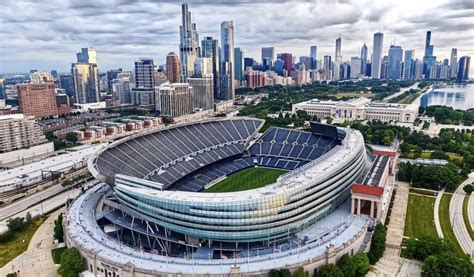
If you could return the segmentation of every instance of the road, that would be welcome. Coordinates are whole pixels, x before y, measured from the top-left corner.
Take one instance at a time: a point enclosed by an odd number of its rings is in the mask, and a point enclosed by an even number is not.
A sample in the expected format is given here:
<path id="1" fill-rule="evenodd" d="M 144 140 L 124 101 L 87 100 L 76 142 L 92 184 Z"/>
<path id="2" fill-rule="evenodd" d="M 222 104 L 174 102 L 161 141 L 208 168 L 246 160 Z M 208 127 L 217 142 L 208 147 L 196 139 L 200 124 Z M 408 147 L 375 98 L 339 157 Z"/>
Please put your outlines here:
<path id="1" fill-rule="evenodd" d="M 388 96 L 383 99 L 383 101 L 389 101 L 391 99 L 403 94 L 405 92 L 411 89 L 416 89 L 418 85 L 418 82 L 416 82 L 416 83 L 409 87 L 405 88 L 401 88 L 400 91 L 394 94 Z"/>
<path id="2" fill-rule="evenodd" d="M 77 197 L 82 192 L 81 188 L 84 187 L 85 189 L 94 185 L 98 181 L 92 180 L 78 187 L 66 190 L 60 185 L 55 186 L 22 199 L 14 202 L 11 204 L 0 209 L 0 234 L 7 230 L 7 221 L 9 218 L 20 217 L 24 217 L 28 211 L 33 217 L 48 213 L 60 207 L 66 203 L 67 199 Z"/>
<path id="3" fill-rule="evenodd" d="M 474 258 L 474 244 L 470 237 L 463 219 L 463 214 L 462 216 L 463 208 L 462 210 L 464 198 L 466 194 L 463 190 L 464 185 L 474 182 L 474 177 L 471 172 L 468 179 L 459 186 L 454 193 L 450 203 L 449 210 L 451 224 L 456 237 L 464 252 L 471 256 L 471 258 Z"/>

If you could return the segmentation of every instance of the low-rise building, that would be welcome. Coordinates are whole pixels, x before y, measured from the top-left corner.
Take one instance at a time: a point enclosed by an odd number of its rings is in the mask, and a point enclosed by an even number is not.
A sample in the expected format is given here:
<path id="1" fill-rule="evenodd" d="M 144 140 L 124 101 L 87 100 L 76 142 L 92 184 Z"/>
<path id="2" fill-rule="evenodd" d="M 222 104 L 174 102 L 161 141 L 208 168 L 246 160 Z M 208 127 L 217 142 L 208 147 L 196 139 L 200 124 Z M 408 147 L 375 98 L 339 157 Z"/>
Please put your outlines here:
<path id="1" fill-rule="evenodd" d="M 319 118 L 329 118 L 345 120 L 368 120 L 370 121 L 377 120 L 385 122 L 393 121 L 402 122 L 414 122 L 418 115 L 419 106 L 414 104 L 403 104 L 379 102 L 373 102 L 367 98 L 362 97 L 344 101 L 326 101 L 315 99 L 295 104 L 292 107 L 292 112 L 295 113 L 300 110 L 306 111 L 309 115 L 318 117 Z"/>

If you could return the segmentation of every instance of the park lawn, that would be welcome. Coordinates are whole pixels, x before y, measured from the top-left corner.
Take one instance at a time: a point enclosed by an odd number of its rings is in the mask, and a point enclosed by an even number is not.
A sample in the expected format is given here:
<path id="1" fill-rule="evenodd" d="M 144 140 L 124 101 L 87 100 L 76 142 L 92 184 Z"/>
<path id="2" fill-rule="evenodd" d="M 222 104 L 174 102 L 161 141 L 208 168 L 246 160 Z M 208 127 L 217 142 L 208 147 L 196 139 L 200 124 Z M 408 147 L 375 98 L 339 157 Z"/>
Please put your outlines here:
<path id="1" fill-rule="evenodd" d="M 22 253 L 27 250 L 30 241 L 36 231 L 46 218 L 40 218 L 27 225 L 23 231 L 17 232 L 13 235 L 12 239 L 6 242 L 0 243 L 0 267 L 2 267 L 10 261 Z M 22 241 L 25 240 L 25 242 Z"/>
<path id="2" fill-rule="evenodd" d="M 414 193 L 419 194 L 430 196 L 436 196 L 438 192 L 438 191 L 426 189 L 414 188 L 410 188 L 409 191 L 410 193 Z"/>
<path id="3" fill-rule="evenodd" d="M 275 169 L 271 168 L 255 167 L 244 169 L 228 176 L 228 177 L 205 190 L 204 192 L 231 192 L 240 191 L 258 188 L 275 182 L 279 176 L 287 172 L 286 170 Z"/>
<path id="4" fill-rule="evenodd" d="M 430 159 L 431 157 L 432 152 L 422 152 L 420 156 L 420 158 L 426 159 Z"/>
<path id="5" fill-rule="evenodd" d="M 457 240 L 455 235 L 450 221 L 449 210 L 449 206 L 452 196 L 452 194 L 444 193 L 441 199 L 439 209 L 439 218 L 441 227 L 444 237 L 444 239 L 452 244 L 457 252 L 461 255 L 465 254 L 464 253 Z"/>
<path id="6" fill-rule="evenodd" d="M 469 220 L 468 213 L 468 204 L 470 195 L 465 195 L 463 202 L 463 212 L 462 210 L 463 216 L 463 220 L 465 225 L 472 240 L 474 240 L 474 230 L 473 230 Z"/>
<path id="7" fill-rule="evenodd" d="M 412 194 L 410 192 L 408 202 L 406 219 L 405 223 L 404 236 L 418 238 L 424 235 L 432 236 L 433 237 L 437 237 L 437 235 L 434 223 L 434 216 L 433 209 L 435 201 L 435 198 L 427 196 L 423 196 Z"/>

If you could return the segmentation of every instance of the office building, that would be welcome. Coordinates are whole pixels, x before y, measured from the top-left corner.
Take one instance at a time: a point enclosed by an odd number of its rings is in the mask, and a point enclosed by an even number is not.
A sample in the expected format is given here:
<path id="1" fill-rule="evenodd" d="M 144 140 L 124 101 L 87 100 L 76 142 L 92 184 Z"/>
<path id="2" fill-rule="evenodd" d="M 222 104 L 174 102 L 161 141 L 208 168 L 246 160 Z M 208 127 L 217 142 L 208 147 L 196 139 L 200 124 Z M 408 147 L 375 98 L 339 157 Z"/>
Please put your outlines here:
<path id="1" fill-rule="evenodd" d="M 387 75 L 387 79 L 393 80 L 397 80 L 401 78 L 402 69 L 403 49 L 399 46 L 391 45 L 389 49 L 388 62 Z"/>
<path id="2" fill-rule="evenodd" d="M 180 78 L 182 82 L 185 82 L 187 78 L 193 74 L 194 68 L 195 59 L 200 56 L 199 41 L 198 34 L 196 28 L 196 24 L 193 22 L 191 13 L 188 9 L 188 4 L 183 2 L 182 7 L 182 24 L 180 27 L 180 46 L 181 78 Z"/>
<path id="3" fill-rule="evenodd" d="M 74 90 L 72 76 L 71 74 L 63 74 L 59 76 L 59 78 L 60 88 L 65 90 L 65 93 L 69 96 L 71 97 L 74 96 Z"/>
<path id="4" fill-rule="evenodd" d="M 261 51 L 262 64 L 265 70 L 270 69 L 273 67 L 275 56 L 274 51 L 274 47 L 263 47 L 262 46 Z"/>
<path id="5" fill-rule="evenodd" d="M 388 67 L 389 61 L 388 56 L 383 56 L 382 58 L 380 74 L 380 79 L 386 79 L 387 77 L 388 71 Z"/>
<path id="6" fill-rule="evenodd" d="M 281 59 L 284 63 L 284 68 L 286 71 L 287 76 L 290 76 L 290 74 L 293 68 L 293 57 L 291 53 L 284 53 L 280 54 Z"/>
<path id="7" fill-rule="evenodd" d="M 172 116 L 174 117 L 189 114 L 193 112 L 193 103 L 194 105 L 192 87 L 187 83 L 165 83 L 158 87 L 157 86 L 157 90 L 156 109 L 164 116 Z"/>
<path id="8" fill-rule="evenodd" d="M 124 77 L 122 78 L 118 78 L 113 80 L 112 85 L 112 91 L 113 99 L 115 100 L 119 100 L 119 103 L 122 105 L 132 104 L 131 95 L 131 88 L 132 86 L 129 78 Z"/>
<path id="9" fill-rule="evenodd" d="M 37 71 L 33 71 L 35 72 L 30 73 L 30 82 L 34 84 L 40 84 L 48 82 L 53 82 L 54 80 L 54 79 L 50 72 L 45 71 L 41 72 Z"/>
<path id="10" fill-rule="evenodd" d="M 367 67 L 368 53 L 368 49 L 365 43 L 364 44 L 361 49 L 360 57 L 361 61 L 361 70 L 360 68 L 361 75 L 367 76 Z"/>
<path id="11" fill-rule="evenodd" d="M 220 77 L 220 58 L 218 40 L 214 39 L 211 37 L 205 37 L 201 43 L 202 57 L 210 58 L 212 62 L 213 74 L 213 83 L 214 99 L 220 99 L 220 81 L 219 83 Z"/>
<path id="12" fill-rule="evenodd" d="M 74 102 L 80 104 L 100 102 L 99 71 L 96 62 L 97 62 L 95 49 L 91 48 L 82 48 L 80 52 L 76 54 L 77 59 L 77 63 L 72 64 L 71 72 L 73 84 L 74 92 Z"/>
<path id="13" fill-rule="evenodd" d="M 470 57 L 468 56 L 463 56 L 459 59 L 457 77 L 457 81 L 467 81 L 469 78 L 470 61 Z"/>
<path id="14" fill-rule="evenodd" d="M 350 78 L 354 79 L 357 78 L 358 78 L 362 75 L 363 75 L 361 71 L 362 67 L 362 59 L 358 57 L 353 57 L 351 58 L 350 69 L 351 67 Z"/>
<path id="15" fill-rule="evenodd" d="M 371 77 L 375 79 L 380 79 L 381 77 L 382 58 L 383 44 L 383 33 L 374 33 L 373 44 L 373 49 L 371 65 Z"/>
<path id="16" fill-rule="evenodd" d="M 221 56 L 220 79 L 220 100 L 230 100 L 235 98 L 235 79 L 234 64 L 235 60 L 234 51 L 234 27 L 232 21 L 225 21 L 221 23 Z"/>
<path id="17" fill-rule="evenodd" d="M 327 55 L 325 57 L 324 55 L 324 60 L 323 69 L 327 71 L 328 72 L 332 69 L 332 65 L 331 56 Z"/>
<path id="18" fill-rule="evenodd" d="M 179 82 L 180 78 L 180 69 L 181 67 L 179 58 L 177 54 L 173 52 L 169 52 L 166 58 L 166 76 L 168 81 L 172 83 L 176 83 Z"/>
<path id="19" fill-rule="evenodd" d="M 414 76 L 413 68 L 414 50 L 405 50 L 404 59 L 403 70 L 403 74 L 402 79 L 409 80 L 407 79 L 412 79 Z"/>
<path id="20" fill-rule="evenodd" d="M 299 64 L 304 64 L 305 66 L 305 70 L 309 70 L 311 67 L 311 58 L 308 56 L 300 56 L 299 59 Z"/>
<path id="21" fill-rule="evenodd" d="M 234 51 L 235 59 L 234 68 L 235 76 L 235 80 L 237 80 L 240 85 L 241 85 L 244 80 L 245 82 L 244 62 L 244 52 L 239 48 L 235 48 Z"/>
<path id="22" fill-rule="evenodd" d="M 24 115 L 29 116 L 33 116 L 38 118 L 50 116 L 54 116 L 58 115 L 58 110 L 56 104 L 56 97 L 54 83 L 52 82 L 47 82 L 45 83 L 19 84 L 17 86 L 18 97 L 20 110 Z"/>
<path id="23" fill-rule="evenodd" d="M 339 61 L 334 61 L 332 64 L 331 69 L 332 67 L 332 75 L 331 80 L 336 81 L 337 81 L 341 79 L 343 74 L 343 70 L 341 70 L 342 63 Z"/>
<path id="24" fill-rule="evenodd" d="M 414 67 L 413 65 L 414 71 L 414 76 L 415 80 L 419 80 L 423 78 L 423 69 L 424 65 L 422 61 L 417 59 L 414 62 Z"/>
<path id="25" fill-rule="evenodd" d="M 427 31 L 426 36 L 425 47 L 425 51 L 423 59 L 424 66 L 423 73 L 425 74 L 425 78 L 428 78 L 430 75 L 429 71 L 430 71 L 431 66 L 435 64 L 436 62 L 436 56 L 433 55 L 434 51 L 434 47 L 431 43 L 431 31 Z"/>
<path id="26" fill-rule="evenodd" d="M 7 98 L 6 95 L 5 83 L 5 79 L 0 77 L 0 99 L 5 99 Z"/>
<path id="27" fill-rule="evenodd" d="M 0 115 L 0 153 L 8 152 L 20 149 L 27 148 L 47 143 L 46 139 L 33 116 L 26 116 L 23 114 L 12 114 L 10 115 Z M 41 86 L 45 86 L 45 84 L 41 84 Z M 55 104 L 55 99 L 53 103 Z"/>
<path id="28" fill-rule="evenodd" d="M 130 98 L 131 103 L 134 105 L 150 108 L 154 106 L 155 104 L 155 89 L 153 88 L 139 88 L 135 87 L 131 89 Z"/>
<path id="29" fill-rule="evenodd" d="M 117 79 L 117 75 L 122 72 L 122 69 L 120 67 L 119 69 L 113 70 L 112 70 L 107 71 L 106 75 L 107 77 L 107 84 L 108 92 L 112 92 L 113 90 L 113 89 L 112 85 L 114 80 Z"/>
<path id="30" fill-rule="evenodd" d="M 342 41 L 341 37 L 340 37 L 336 39 L 335 52 L 335 61 L 342 62 L 342 54 L 341 49 L 342 45 Z"/>
<path id="31" fill-rule="evenodd" d="M 311 46 L 310 49 L 310 58 L 311 60 L 309 69 L 316 70 L 314 69 L 318 69 L 317 64 L 317 46 Z"/>
<path id="32" fill-rule="evenodd" d="M 279 58 L 275 61 L 274 65 L 274 69 L 275 71 L 279 76 L 286 77 L 286 71 L 284 67 L 284 61 L 280 58 Z"/>
<path id="33" fill-rule="evenodd" d="M 413 123 L 418 116 L 418 112 L 419 106 L 414 104 L 406 105 L 402 104 L 386 103 L 379 102 L 377 103 L 373 102 L 369 99 L 362 97 L 344 101 L 336 101 L 328 100 L 326 101 L 315 99 L 295 104 L 292 105 L 292 112 L 295 113 L 300 110 L 306 111 L 311 116 L 316 116 L 322 119 L 327 117 L 340 120 L 363 120 L 389 122 L 389 121 L 398 122 L 404 122 Z"/>
<path id="34" fill-rule="evenodd" d="M 458 63 L 457 52 L 457 48 L 452 48 L 451 52 L 450 61 L 450 78 L 455 78 L 457 77 Z"/>

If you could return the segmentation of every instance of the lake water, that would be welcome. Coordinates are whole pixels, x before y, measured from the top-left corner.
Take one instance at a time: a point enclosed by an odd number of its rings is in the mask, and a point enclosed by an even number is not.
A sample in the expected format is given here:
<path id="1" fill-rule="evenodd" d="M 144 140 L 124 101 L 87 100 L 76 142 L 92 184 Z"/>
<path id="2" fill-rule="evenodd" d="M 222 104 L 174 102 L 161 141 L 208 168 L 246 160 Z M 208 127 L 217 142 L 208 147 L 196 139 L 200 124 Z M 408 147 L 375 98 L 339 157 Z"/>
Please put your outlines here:
<path id="1" fill-rule="evenodd" d="M 422 96 L 420 101 L 420 105 L 424 107 L 429 106 L 438 105 L 442 105 L 455 108 L 454 109 L 466 110 L 469 109 L 474 108 L 474 87 L 473 83 L 468 85 L 452 85 L 440 88 L 436 88 L 432 91 Z"/>

